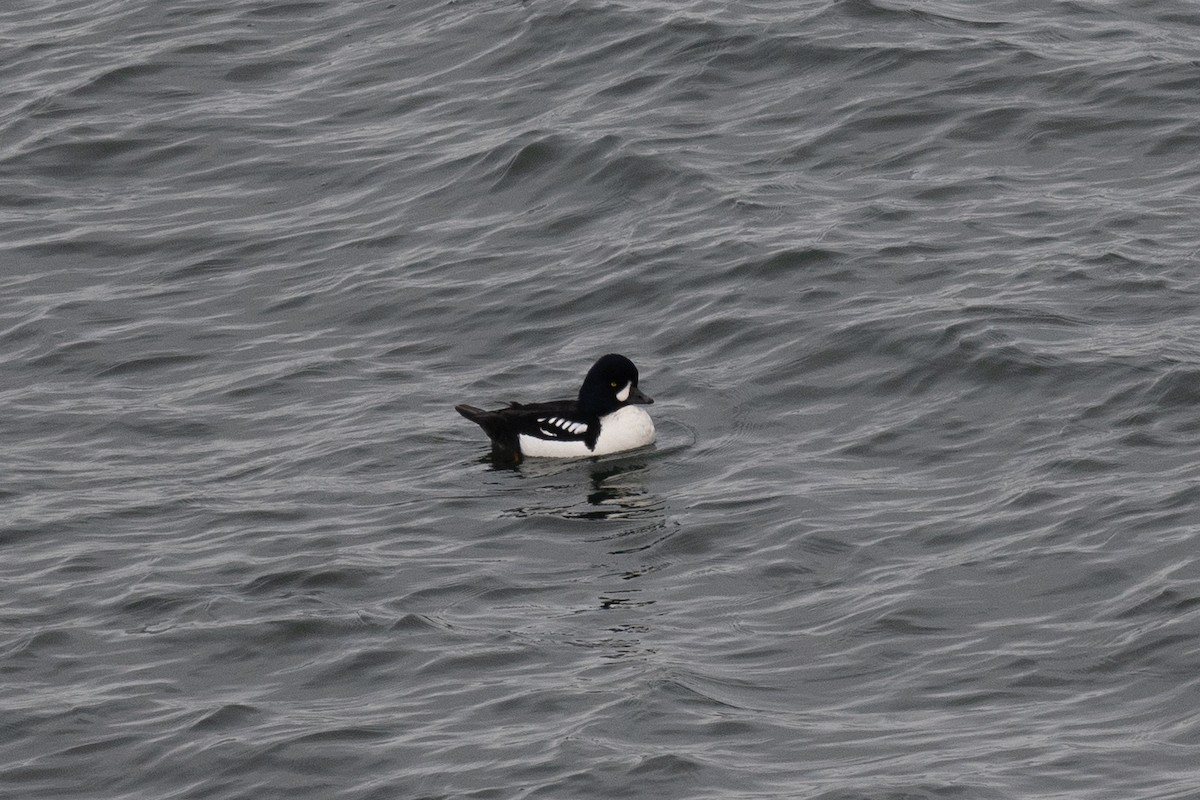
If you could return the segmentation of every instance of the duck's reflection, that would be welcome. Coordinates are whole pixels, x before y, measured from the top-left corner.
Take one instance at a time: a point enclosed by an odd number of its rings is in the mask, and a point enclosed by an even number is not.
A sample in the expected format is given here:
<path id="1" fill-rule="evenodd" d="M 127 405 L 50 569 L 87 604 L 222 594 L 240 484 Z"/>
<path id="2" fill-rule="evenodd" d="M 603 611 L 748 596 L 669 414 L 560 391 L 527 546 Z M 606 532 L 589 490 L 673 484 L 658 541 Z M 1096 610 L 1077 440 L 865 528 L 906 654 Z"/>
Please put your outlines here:
<path id="1" fill-rule="evenodd" d="M 658 581 L 657 574 L 670 566 L 662 545 L 680 530 L 678 523 L 668 519 L 668 506 L 664 498 L 646 489 L 656 465 L 652 452 L 644 455 L 569 462 L 530 459 L 520 466 L 520 482 L 510 488 L 531 501 L 505 511 L 506 516 L 520 518 L 555 518 L 571 523 L 564 531 L 584 534 L 575 539 L 580 563 L 586 569 L 582 579 L 595 588 L 592 603 L 572 609 L 568 612 L 581 636 L 573 640 L 576 645 L 597 649 L 605 659 L 647 655 L 647 637 L 652 640 Z"/>
<path id="2" fill-rule="evenodd" d="M 540 461 L 535 464 L 526 463 L 520 467 L 523 479 L 545 481 L 536 489 L 538 501 L 506 510 L 504 515 L 518 518 L 552 516 L 573 520 L 654 520 L 663 518 L 665 505 L 662 499 L 648 492 L 644 484 L 649 468 L 649 461 L 625 458 L 618 461 L 589 462 L 574 462 L 568 465 Z"/>

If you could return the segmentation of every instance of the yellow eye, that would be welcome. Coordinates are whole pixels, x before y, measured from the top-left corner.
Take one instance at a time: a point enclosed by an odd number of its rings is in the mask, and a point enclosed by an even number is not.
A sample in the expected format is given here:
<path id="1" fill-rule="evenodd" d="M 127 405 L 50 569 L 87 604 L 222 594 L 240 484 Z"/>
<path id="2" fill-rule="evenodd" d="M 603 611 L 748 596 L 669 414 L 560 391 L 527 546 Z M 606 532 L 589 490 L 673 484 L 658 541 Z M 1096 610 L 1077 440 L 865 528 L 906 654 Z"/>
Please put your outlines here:
<path id="1" fill-rule="evenodd" d="M 618 382 L 614 381 L 610 383 L 611 388 L 615 388 L 614 389 L 618 387 Z"/>

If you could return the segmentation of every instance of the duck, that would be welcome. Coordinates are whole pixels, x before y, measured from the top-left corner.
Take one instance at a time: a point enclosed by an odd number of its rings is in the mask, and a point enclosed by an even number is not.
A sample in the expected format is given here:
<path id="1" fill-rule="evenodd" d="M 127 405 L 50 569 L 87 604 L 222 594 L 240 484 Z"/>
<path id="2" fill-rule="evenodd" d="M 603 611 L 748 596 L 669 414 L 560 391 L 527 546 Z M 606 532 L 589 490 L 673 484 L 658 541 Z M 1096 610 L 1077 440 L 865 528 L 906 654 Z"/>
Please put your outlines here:
<path id="1" fill-rule="evenodd" d="M 653 420 L 641 406 L 652 404 L 654 400 L 640 390 L 638 368 L 627 356 L 611 353 L 599 358 L 586 373 L 576 399 L 531 403 L 511 402 L 503 408 L 487 410 L 464 404 L 455 405 L 455 410 L 465 418 L 479 425 L 491 440 L 493 456 L 499 460 L 520 463 L 525 457 L 576 458 L 605 455 L 641 448 L 654 442 L 656 434 Z"/>

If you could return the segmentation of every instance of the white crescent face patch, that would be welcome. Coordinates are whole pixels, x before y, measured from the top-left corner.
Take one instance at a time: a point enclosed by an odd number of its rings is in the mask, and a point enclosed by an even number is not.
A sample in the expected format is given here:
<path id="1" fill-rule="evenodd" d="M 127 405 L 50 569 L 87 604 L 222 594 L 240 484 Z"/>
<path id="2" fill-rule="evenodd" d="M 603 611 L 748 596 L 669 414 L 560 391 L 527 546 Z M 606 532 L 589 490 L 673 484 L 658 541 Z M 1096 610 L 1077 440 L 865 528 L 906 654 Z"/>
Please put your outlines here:
<path id="1" fill-rule="evenodd" d="M 627 382 L 624 388 L 617 392 L 616 399 L 620 402 L 625 402 L 629 397 L 632 387 L 632 382 Z"/>

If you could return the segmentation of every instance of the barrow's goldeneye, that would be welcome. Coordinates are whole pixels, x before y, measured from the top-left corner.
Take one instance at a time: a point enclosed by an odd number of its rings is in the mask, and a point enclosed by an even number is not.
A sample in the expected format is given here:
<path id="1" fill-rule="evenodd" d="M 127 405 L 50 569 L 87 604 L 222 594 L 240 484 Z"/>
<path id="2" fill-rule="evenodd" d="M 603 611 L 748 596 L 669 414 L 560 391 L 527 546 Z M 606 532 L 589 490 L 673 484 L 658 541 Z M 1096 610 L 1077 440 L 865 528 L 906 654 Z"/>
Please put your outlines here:
<path id="1" fill-rule="evenodd" d="M 638 405 L 654 403 L 638 387 L 638 369 L 627 357 L 609 353 L 597 360 L 588 372 L 581 386 L 577 399 L 525 404 L 512 402 L 504 408 L 488 411 L 468 405 L 456 405 L 456 410 L 463 416 L 481 426 L 491 439 L 494 456 L 517 463 L 527 456 L 570 458 L 603 455 L 642 447 L 655 441 L 655 430 L 652 418 Z"/>

